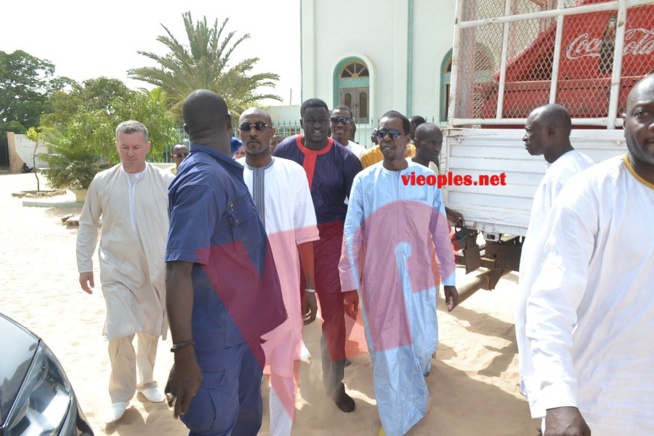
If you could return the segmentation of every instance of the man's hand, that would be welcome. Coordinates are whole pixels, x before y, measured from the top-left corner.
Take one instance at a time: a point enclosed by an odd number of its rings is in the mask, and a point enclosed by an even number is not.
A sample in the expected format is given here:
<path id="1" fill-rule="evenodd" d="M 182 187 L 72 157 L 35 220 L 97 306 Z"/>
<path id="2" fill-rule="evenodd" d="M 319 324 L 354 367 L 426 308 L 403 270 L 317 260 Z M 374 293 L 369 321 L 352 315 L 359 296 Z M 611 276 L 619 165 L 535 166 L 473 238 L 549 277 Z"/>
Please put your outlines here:
<path id="1" fill-rule="evenodd" d="M 454 226 L 459 227 L 463 226 L 464 222 L 464 218 L 462 214 L 459 212 L 455 210 L 445 207 L 447 219 L 451 222 Z"/>
<path id="2" fill-rule="evenodd" d="M 176 351 L 175 358 L 175 362 L 170 372 L 165 391 L 167 399 L 167 403 L 169 407 L 174 407 L 174 417 L 178 418 L 180 414 L 185 414 L 188 410 L 191 400 L 196 394 L 202 382 L 202 374 L 196 360 L 193 346 L 187 346 Z"/>
<path id="3" fill-rule="evenodd" d="M 93 294 L 94 281 L 94 277 L 93 272 L 84 272 L 79 274 L 79 282 L 82 289 L 83 290 L 89 294 Z"/>
<path id="4" fill-rule="evenodd" d="M 579 408 L 569 406 L 550 409 L 547 410 L 545 424 L 545 432 L 544 436 L 591 436 L 591 431 L 578 409 Z"/>
<path id="5" fill-rule="evenodd" d="M 315 292 L 305 292 L 303 304 L 303 322 L 305 326 L 315 321 L 317 314 L 317 310 L 318 310 Z"/>
<path id="6" fill-rule="evenodd" d="M 345 310 L 346 314 L 352 318 L 352 319 L 356 319 L 358 314 L 358 308 L 359 300 L 356 289 L 351 291 L 344 292 L 344 302 Z"/>
<path id="7" fill-rule="evenodd" d="M 459 295 L 457 290 L 455 286 L 444 286 L 444 294 L 448 312 L 452 311 L 459 303 Z"/>

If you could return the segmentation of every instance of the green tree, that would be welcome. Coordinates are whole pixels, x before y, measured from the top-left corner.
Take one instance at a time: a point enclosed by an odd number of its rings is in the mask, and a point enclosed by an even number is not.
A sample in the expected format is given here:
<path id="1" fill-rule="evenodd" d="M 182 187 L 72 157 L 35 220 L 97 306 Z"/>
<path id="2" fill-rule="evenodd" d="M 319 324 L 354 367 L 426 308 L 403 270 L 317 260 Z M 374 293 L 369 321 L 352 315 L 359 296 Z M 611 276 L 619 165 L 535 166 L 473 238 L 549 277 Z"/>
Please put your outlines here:
<path id="1" fill-rule="evenodd" d="M 101 78 L 83 82 L 84 84 L 70 92 L 56 95 L 57 102 L 52 106 L 61 110 L 43 117 L 48 123 L 49 131 L 44 135 L 51 152 L 40 156 L 51 166 L 44 173 L 53 188 L 87 189 L 95 173 L 120 161 L 115 149 L 115 128 L 120 122 L 130 119 L 138 120 L 148 128 L 152 149 L 148 158 L 153 161 L 162 161 L 167 150 L 179 140 L 179 127 L 164 105 L 149 93 L 128 90 L 121 82 L 114 79 Z M 109 85 L 110 92 L 97 84 L 104 83 Z"/>
<path id="2" fill-rule="evenodd" d="M 182 13 L 188 42 L 184 45 L 162 24 L 166 34 L 160 36 L 156 39 L 167 47 L 167 53 L 161 55 L 150 52 L 139 51 L 138 53 L 156 62 L 158 67 L 144 67 L 127 70 L 130 77 L 156 86 L 166 92 L 173 114 L 181 121 L 181 108 L 184 100 L 189 93 L 197 89 L 209 89 L 223 96 L 234 115 L 238 115 L 247 108 L 255 105 L 262 99 L 282 100 L 279 96 L 271 94 L 259 94 L 258 88 L 274 88 L 279 76 L 271 72 L 255 74 L 251 73 L 259 58 L 248 58 L 232 66 L 230 62 L 233 52 L 241 43 L 250 38 L 249 33 L 237 38 L 234 30 L 223 35 L 229 19 L 225 19 L 219 27 L 217 18 L 211 27 L 205 18 L 194 23 L 190 12 Z"/>
<path id="3" fill-rule="evenodd" d="M 6 138 L 6 132 L 25 133 L 29 128 L 39 126 L 39 116 L 50 109 L 48 97 L 55 91 L 61 89 L 72 81 L 66 78 L 55 76 L 55 67 L 51 62 L 37 58 L 21 50 L 10 53 L 0 51 L 0 135 Z"/>
<path id="4" fill-rule="evenodd" d="M 111 111 L 111 107 L 115 101 L 128 99 L 134 92 L 127 87 L 121 80 L 103 77 L 85 80 L 81 83 L 73 82 L 70 90 L 66 91 L 61 90 L 53 93 L 49 99 L 49 105 L 50 109 L 49 113 L 43 114 L 41 118 L 41 125 L 51 127 L 67 124 L 72 117 L 82 110 L 91 111 Z"/>

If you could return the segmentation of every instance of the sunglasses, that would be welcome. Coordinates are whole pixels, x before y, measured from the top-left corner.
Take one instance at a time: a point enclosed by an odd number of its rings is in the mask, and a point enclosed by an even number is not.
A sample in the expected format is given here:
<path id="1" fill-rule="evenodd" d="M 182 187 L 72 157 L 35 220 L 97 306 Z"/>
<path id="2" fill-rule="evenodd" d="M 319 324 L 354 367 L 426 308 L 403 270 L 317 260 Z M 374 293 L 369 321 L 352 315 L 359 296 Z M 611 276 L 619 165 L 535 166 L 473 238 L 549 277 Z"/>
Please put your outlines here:
<path id="1" fill-rule="evenodd" d="M 390 130 L 383 129 L 379 129 L 376 134 L 377 138 L 380 139 L 384 138 L 387 134 L 391 136 L 392 139 L 396 139 L 400 137 L 403 133 L 398 129 L 388 129 Z"/>
<path id="2" fill-rule="evenodd" d="M 244 123 L 239 126 L 239 130 L 243 132 L 248 132 L 253 128 L 254 128 L 258 131 L 263 131 L 267 129 L 271 126 L 263 122 L 258 122 L 256 123 Z"/>
<path id="3" fill-rule="evenodd" d="M 177 154 L 173 154 L 173 156 L 178 158 L 182 157 L 184 158 L 188 156 L 190 154 L 188 153 L 179 153 Z"/>
<path id="4" fill-rule="evenodd" d="M 331 123 L 335 125 L 339 123 L 340 122 L 344 124 L 344 125 L 348 125 L 352 122 L 351 118 L 345 117 L 331 117 L 330 120 Z"/>

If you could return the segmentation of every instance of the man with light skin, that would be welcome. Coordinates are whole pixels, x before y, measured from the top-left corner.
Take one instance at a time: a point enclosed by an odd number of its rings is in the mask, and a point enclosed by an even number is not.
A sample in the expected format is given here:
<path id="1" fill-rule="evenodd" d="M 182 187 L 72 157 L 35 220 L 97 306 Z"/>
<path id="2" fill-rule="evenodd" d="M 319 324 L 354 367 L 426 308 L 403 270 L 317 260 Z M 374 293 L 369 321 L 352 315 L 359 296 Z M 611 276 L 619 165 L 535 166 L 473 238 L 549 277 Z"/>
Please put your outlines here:
<path id="1" fill-rule="evenodd" d="M 168 227 L 166 190 L 174 177 L 171 173 L 147 163 L 145 159 L 151 148 L 146 127 L 136 121 L 125 121 L 116 128 L 116 147 L 121 163 L 96 175 L 89 187 L 79 223 L 77 242 L 77 257 L 80 287 L 91 295 L 94 285 L 94 278 L 92 258 L 97 244 L 98 229 L 102 228 L 99 252 L 102 290 L 106 304 L 106 320 L 103 333 L 108 342 L 111 370 L 109 388 L 112 406 L 106 418 L 107 424 L 119 420 L 137 389 L 150 402 L 164 402 L 164 397 L 153 378 L 153 369 L 159 336 L 165 337 L 168 328 L 165 306 L 165 265 L 163 261 Z M 132 343 L 135 335 L 138 341 L 136 352 Z"/>
<path id="2" fill-rule="evenodd" d="M 183 160 L 188 156 L 189 152 L 188 147 L 184 144 L 177 144 L 172 147 L 171 151 L 171 155 L 174 162 L 175 166 L 173 170 L 173 174 L 176 174 L 179 167 Z"/>
<path id="3" fill-rule="evenodd" d="M 269 143 L 275 132 L 269 114 L 259 108 L 251 108 L 242 113 L 239 120 L 239 134 L 245 148 L 245 157 L 236 161 L 244 165 L 244 180 L 254 200 L 260 218 L 266 228 L 281 285 L 284 302 L 288 318 L 282 325 L 263 337 L 266 362 L 270 367 L 271 390 L 269 398 L 270 406 L 270 436 L 290 435 L 294 417 L 298 375 L 296 370 L 302 348 L 302 325 L 311 323 L 316 319 L 317 305 L 315 294 L 313 242 L 319 239 L 314 208 L 305 172 L 301 166 L 291 160 L 272 157 Z M 302 300 L 297 290 L 300 286 L 300 275 L 302 271 L 306 287 Z"/>
<path id="4" fill-rule="evenodd" d="M 529 343 L 537 390 L 534 404 L 529 391 L 532 416 L 544 417 L 544 436 L 575 435 L 654 435 L 654 350 L 649 332 L 654 331 L 654 295 L 651 290 L 654 279 L 654 231 L 652 225 L 654 214 L 654 75 L 648 75 L 632 88 L 626 102 L 626 111 L 623 115 L 627 153 L 596 164 L 571 178 L 564 186 L 544 221 L 534 248 L 533 270 L 524 285 L 530 291 L 526 311 L 526 336 Z"/>
<path id="5" fill-rule="evenodd" d="M 361 155 L 365 152 L 365 148 L 349 139 L 351 129 L 354 124 L 354 121 L 351 110 L 346 106 L 338 106 L 332 110 L 330 118 L 330 126 L 332 133 L 332 138 L 342 145 L 357 156 L 360 160 Z"/>
<path id="6" fill-rule="evenodd" d="M 348 316 L 357 317 L 359 297 L 363 303 L 364 326 L 373 366 L 373 378 L 378 410 L 383 428 L 380 434 L 404 435 L 427 414 L 429 392 L 424 378 L 430 371 L 432 355 L 436 350 L 438 340 L 436 297 L 440 280 L 435 276 L 432 266 L 433 246 L 438 256 L 440 275 L 443 279 L 445 300 L 449 312 L 458 304 L 458 293 L 455 286 L 455 264 L 444 207 L 439 190 L 430 186 L 408 185 L 402 182 L 412 174 L 425 177 L 433 172 L 405 157 L 409 134 L 409 120 L 397 111 L 388 111 L 380 120 L 378 134 L 383 162 L 365 169 L 356 176 L 352 188 L 345 225 L 341 259 L 339 265 L 342 290 L 347 291 L 344 303 Z"/>

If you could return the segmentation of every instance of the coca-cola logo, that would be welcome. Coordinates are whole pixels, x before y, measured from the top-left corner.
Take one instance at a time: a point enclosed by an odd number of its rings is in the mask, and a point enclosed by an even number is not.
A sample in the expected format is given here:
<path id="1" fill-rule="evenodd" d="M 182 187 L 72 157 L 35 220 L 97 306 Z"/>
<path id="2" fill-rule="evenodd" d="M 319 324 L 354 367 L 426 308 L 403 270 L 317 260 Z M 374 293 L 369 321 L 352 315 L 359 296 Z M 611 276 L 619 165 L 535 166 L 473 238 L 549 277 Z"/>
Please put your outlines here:
<path id="1" fill-rule="evenodd" d="M 625 41 L 623 49 L 623 55 L 648 55 L 654 52 L 654 29 L 637 28 L 633 28 L 625 31 Z M 589 33 L 583 33 L 576 37 L 568 46 L 565 53 L 567 58 L 572 60 L 584 57 L 599 57 L 603 39 L 599 37 L 595 38 L 591 38 Z M 608 43 L 612 44 L 614 39 L 611 39 Z"/>

